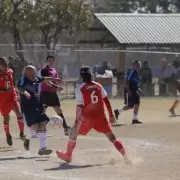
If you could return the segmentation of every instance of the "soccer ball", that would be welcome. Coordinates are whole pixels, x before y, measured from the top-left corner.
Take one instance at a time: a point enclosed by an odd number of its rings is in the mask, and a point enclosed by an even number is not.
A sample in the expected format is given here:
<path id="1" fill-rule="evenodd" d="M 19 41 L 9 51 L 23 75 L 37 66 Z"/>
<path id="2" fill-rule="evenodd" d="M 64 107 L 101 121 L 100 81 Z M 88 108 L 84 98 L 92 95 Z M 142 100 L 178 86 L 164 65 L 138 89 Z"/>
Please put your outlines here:
<path id="1" fill-rule="evenodd" d="M 56 115 L 53 116 L 49 118 L 49 123 L 51 126 L 55 126 L 60 128 L 63 124 L 63 120 L 60 116 Z"/>

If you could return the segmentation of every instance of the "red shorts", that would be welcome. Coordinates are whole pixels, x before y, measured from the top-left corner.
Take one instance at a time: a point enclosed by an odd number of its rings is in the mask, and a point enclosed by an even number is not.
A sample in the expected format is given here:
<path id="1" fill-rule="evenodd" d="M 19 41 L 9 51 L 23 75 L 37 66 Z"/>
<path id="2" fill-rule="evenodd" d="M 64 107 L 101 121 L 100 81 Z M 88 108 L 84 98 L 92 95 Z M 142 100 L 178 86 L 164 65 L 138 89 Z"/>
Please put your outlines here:
<path id="1" fill-rule="evenodd" d="M 2 116 L 7 116 L 11 111 L 12 110 L 18 107 L 19 107 L 18 99 L 17 98 L 17 94 L 13 92 L 8 92 L 6 93 L 0 93 L 0 112 Z"/>
<path id="2" fill-rule="evenodd" d="M 100 133 L 104 133 L 105 134 L 111 132 L 111 127 L 107 120 L 105 116 L 101 117 L 98 117 L 93 119 L 89 119 L 85 118 L 84 119 L 81 124 L 78 131 L 79 133 L 77 134 L 82 135 L 86 135 L 90 132 L 89 131 L 93 129 Z"/>

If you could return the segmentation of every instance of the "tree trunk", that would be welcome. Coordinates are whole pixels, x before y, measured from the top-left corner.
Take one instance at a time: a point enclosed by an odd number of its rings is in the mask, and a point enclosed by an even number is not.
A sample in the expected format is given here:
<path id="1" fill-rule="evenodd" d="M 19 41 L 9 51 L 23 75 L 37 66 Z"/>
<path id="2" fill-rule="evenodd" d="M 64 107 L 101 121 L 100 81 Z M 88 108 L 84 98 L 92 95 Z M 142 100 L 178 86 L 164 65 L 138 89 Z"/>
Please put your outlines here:
<path id="1" fill-rule="evenodd" d="M 23 47 L 20 34 L 19 30 L 14 23 L 13 33 L 12 31 L 14 41 L 15 47 L 16 52 L 20 59 L 23 65 L 24 63 L 25 65 L 25 60 L 24 56 Z"/>

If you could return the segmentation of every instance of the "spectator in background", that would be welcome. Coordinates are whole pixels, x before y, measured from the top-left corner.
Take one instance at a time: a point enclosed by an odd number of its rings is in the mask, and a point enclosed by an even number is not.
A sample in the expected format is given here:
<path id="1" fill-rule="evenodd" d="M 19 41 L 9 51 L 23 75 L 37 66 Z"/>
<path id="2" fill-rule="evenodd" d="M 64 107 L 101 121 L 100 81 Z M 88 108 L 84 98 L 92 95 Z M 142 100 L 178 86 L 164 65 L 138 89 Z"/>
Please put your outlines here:
<path id="1" fill-rule="evenodd" d="M 108 97 L 111 97 L 112 95 L 112 86 L 113 74 L 110 67 L 107 62 L 108 61 L 104 61 L 100 67 L 95 66 L 93 72 L 93 73 L 95 76 L 95 80 L 102 85 L 108 95 Z"/>
<path id="2" fill-rule="evenodd" d="M 141 81 L 141 86 L 143 87 L 141 87 L 145 95 L 152 95 L 152 71 L 147 62 L 148 61 L 144 61 L 142 65 L 142 67 L 140 71 Z"/>
<path id="3" fill-rule="evenodd" d="M 102 65 L 98 68 L 97 69 L 97 73 L 101 75 L 104 75 L 106 70 L 111 70 L 110 66 L 108 65 L 107 61 L 103 61 Z"/>
<path id="4" fill-rule="evenodd" d="M 174 83 L 175 76 L 177 72 L 177 69 L 170 64 L 168 64 L 168 60 L 167 62 L 166 58 L 163 58 L 161 61 L 161 68 L 159 80 L 160 89 L 160 93 L 161 95 L 169 93 L 169 87 L 171 88 L 173 81 Z"/>

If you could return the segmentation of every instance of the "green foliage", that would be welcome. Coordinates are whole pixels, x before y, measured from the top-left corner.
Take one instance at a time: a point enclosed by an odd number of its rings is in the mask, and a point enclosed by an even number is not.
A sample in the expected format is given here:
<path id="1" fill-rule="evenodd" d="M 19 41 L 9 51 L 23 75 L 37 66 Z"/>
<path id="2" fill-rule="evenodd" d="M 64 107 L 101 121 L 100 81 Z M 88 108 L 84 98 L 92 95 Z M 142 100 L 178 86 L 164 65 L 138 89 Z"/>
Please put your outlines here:
<path id="1" fill-rule="evenodd" d="M 54 48 L 58 41 L 59 35 L 63 32 L 71 36 L 77 31 L 83 30 L 88 28 L 92 23 L 93 19 L 93 15 L 92 15 L 90 6 L 84 4 L 79 1 L 73 0 L 0 0 L 0 21 L 1 31 L 10 32 L 13 36 L 17 53 L 20 56 L 21 60 L 24 59 L 23 54 L 18 52 L 19 50 L 23 50 L 22 42 L 21 41 L 21 36 L 25 33 L 34 32 L 39 33 L 43 35 L 43 41 L 46 45 L 46 48 L 49 49 Z M 53 45 L 51 48 L 51 43 Z"/>
<path id="2" fill-rule="evenodd" d="M 99 12 L 108 12 L 112 13 L 116 12 L 129 13 L 137 12 L 142 13 L 176 13 L 180 12 L 180 0 L 104 0 L 103 6 L 102 3 L 97 3 L 98 1 L 95 3 L 98 4 L 98 8 L 96 5 L 96 11 Z"/>
<path id="3" fill-rule="evenodd" d="M 93 18 L 90 7 L 78 1 L 70 0 L 38 0 L 40 1 L 35 1 L 35 3 L 28 9 L 31 9 L 31 15 L 29 16 L 28 17 L 26 21 L 31 25 L 31 29 L 33 29 L 42 34 L 44 38 L 44 42 L 46 45 L 47 49 L 51 49 L 50 45 L 53 44 L 53 48 L 54 48 L 54 44 L 56 44 L 58 38 L 61 33 L 63 32 L 67 35 L 68 35 L 72 36 L 75 32 L 86 29 L 92 24 Z"/>

